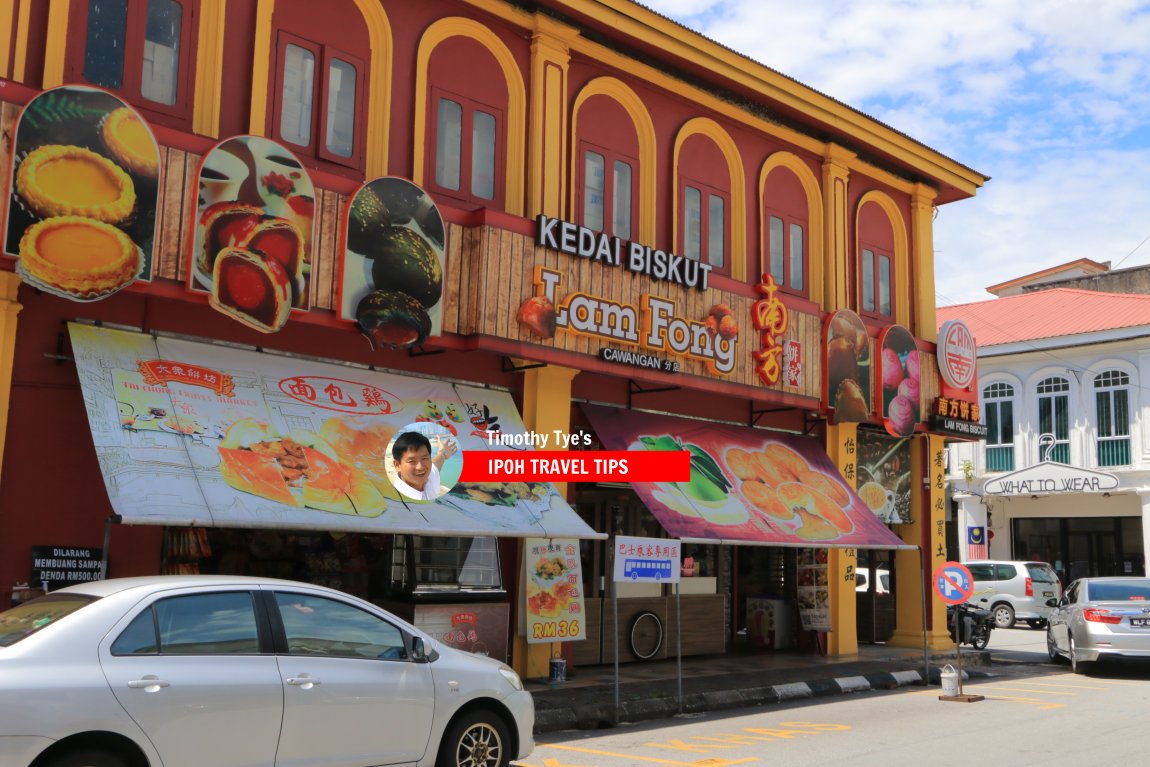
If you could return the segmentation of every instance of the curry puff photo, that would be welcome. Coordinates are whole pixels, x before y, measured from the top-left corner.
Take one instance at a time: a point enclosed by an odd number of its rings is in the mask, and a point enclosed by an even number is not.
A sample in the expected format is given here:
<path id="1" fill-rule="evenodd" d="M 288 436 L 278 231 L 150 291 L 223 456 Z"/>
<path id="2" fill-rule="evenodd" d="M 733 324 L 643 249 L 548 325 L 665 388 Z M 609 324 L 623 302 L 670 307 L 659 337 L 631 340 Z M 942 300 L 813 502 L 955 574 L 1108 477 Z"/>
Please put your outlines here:
<path id="1" fill-rule="evenodd" d="M 280 436 L 271 425 L 248 418 L 237 421 L 229 427 L 219 447 L 221 475 L 227 484 L 238 490 L 289 506 L 310 508 L 343 514 L 372 517 L 380 515 L 386 509 L 386 499 L 363 471 L 341 460 L 338 453 L 325 441 L 311 432 L 294 432 L 289 436 Z"/>

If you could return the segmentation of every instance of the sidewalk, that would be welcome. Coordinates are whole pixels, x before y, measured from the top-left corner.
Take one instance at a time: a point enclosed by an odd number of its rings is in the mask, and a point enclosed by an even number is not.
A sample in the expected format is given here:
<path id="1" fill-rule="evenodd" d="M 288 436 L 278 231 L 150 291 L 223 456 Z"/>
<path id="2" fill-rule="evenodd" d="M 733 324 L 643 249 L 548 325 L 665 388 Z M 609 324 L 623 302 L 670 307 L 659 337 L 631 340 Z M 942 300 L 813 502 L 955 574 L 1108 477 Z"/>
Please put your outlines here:
<path id="1" fill-rule="evenodd" d="M 880 645 L 866 645 L 854 656 L 832 657 L 784 652 L 685 658 L 682 662 L 682 702 L 679 698 L 679 683 L 676 660 L 619 664 L 619 706 L 616 714 L 615 670 L 613 666 L 582 667 L 565 682 L 526 680 L 526 688 L 533 693 L 536 709 L 536 734 L 568 729 L 603 729 L 622 723 L 667 718 L 680 713 L 697 713 L 766 705 L 790 700 L 922 684 L 927 672 L 935 685 L 939 683 L 939 667 L 954 661 L 954 653 L 934 655 L 925 663 L 922 649 L 890 648 Z M 969 677 L 985 674 L 979 667 L 990 665 L 989 653 L 963 649 L 963 663 Z"/>

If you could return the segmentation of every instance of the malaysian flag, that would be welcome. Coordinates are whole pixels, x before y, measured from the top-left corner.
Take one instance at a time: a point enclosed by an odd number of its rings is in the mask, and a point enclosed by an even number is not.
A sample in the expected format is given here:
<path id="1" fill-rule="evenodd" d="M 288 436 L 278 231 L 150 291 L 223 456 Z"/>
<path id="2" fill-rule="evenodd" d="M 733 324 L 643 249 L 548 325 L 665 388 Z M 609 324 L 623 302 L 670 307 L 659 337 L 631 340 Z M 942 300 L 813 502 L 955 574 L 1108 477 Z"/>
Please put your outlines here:
<path id="1" fill-rule="evenodd" d="M 967 555 L 969 560 L 975 560 L 986 559 L 988 555 L 986 535 L 985 527 L 981 526 L 968 528 L 967 545 Z"/>

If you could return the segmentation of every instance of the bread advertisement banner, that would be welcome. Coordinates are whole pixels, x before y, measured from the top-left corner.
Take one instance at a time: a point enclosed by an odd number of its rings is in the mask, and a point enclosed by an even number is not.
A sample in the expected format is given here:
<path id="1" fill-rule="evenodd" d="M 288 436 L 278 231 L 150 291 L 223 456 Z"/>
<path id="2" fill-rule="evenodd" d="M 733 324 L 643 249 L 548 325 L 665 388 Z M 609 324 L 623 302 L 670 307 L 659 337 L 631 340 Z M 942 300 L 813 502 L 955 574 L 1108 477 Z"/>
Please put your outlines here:
<path id="1" fill-rule="evenodd" d="M 23 280 L 36 288 L 73 301 L 84 302 L 104 299 L 138 280 L 151 280 L 160 170 L 159 148 L 148 125 L 133 109 L 111 93 L 87 86 L 69 85 L 44 91 L 26 105 L 16 126 L 11 165 L 10 190 L 4 251 L 19 258 L 16 269 Z"/>
<path id="2" fill-rule="evenodd" d="M 414 501 L 396 491 L 387 472 L 400 437 L 433 429 L 444 436 L 431 440 L 432 450 L 451 444 L 454 458 L 488 451 L 488 431 L 521 434 L 526 431 L 509 393 L 181 340 L 72 324 L 70 333 L 94 442 L 112 505 L 125 522 L 252 528 L 258 527 L 454 535 L 602 537 L 586 525 L 548 482 L 457 483 L 445 461 L 441 480 L 444 491 L 432 501 Z"/>
<path id="3" fill-rule="evenodd" d="M 866 548 L 899 548 L 905 544 L 879 521 L 835 467 L 819 439 L 784 433 L 584 404 L 584 410 L 605 449 L 641 451 L 688 450 L 691 454 L 691 481 L 670 483 L 634 482 L 633 487 L 670 536 L 682 539 Z"/>
<path id="4" fill-rule="evenodd" d="M 526 627 L 526 639 L 529 644 L 581 640 L 586 638 L 581 570 L 578 539 L 557 539 L 539 540 L 530 538 L 525 541 Z"/>

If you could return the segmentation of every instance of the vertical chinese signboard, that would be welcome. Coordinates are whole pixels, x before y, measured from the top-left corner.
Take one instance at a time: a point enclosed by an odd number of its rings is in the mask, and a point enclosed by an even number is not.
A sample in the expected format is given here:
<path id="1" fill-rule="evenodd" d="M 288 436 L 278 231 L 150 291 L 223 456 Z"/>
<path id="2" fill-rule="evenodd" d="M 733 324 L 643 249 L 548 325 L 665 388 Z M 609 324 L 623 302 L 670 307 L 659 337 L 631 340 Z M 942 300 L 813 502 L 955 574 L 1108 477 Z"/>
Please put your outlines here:
<path id="1" fill-rule="evenodd" d="M 582 577 L 577 539 L 537 539 L 529 538 L 525 540 L 526 626 L 526 640 L 531 644 L 585 639 L 584 605 L 582 591 Z"/>

